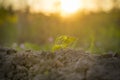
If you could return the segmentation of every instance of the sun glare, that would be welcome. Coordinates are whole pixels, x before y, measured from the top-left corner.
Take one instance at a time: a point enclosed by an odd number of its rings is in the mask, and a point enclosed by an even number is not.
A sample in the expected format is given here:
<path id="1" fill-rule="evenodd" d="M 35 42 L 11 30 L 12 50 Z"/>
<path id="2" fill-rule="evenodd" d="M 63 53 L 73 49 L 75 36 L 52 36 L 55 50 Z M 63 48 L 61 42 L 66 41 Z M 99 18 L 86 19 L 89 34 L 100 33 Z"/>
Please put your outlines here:
<path id="1" fill-rule="evenodd" d="M 60 0 L 60 12 L 62 16 L 68 16 L 75 13 L 81 8 L 82 8 L 82 2 L 79 0 Z"/>
<path id="2" fill-rule="evenodd" d="M 54 13 L 52 14 L 57 13 L 62 17 L 68 17 L 74 15 L 76 15 L 74 14 L 78 12 L 77 11 L 81 10 L 85 7 L 84 6 L 83 0 L 50 0 L 52 1 L 48 0 L 38 0 L 37 2 L 33 1 L 29 2 L 29 5 L 32 5 L 30 9 L 30 10 L 32 13 L 36 13 L 39 12 L 37 13 L 41 12 L 45 14 L 49 14 L 47 15 Z"/>

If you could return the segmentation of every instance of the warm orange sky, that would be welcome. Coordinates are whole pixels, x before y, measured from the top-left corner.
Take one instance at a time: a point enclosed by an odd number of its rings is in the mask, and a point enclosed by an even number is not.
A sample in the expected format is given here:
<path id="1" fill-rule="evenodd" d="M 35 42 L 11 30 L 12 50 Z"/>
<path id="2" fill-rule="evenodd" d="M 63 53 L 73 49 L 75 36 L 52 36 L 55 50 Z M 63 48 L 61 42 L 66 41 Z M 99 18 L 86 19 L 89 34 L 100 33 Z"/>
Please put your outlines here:
<path id="1" fill-rule="evenodd" d="M 112 8 L 112 4 L 111 0 L 3 0 L 6 7 L 7 6 L 12 5 L 14 10 L 24 9 L 26 6 L 26 5 L 30 6 L 30 11 L 33 12 L 42 12 L 46 14 L 53 13 L 59 13 L 63 15 L 73 14 L 74 13 L 80 10 L 84 9 L 92 11 L 97 11 L 100 6 L 103 10 L 105 10 L 106 11 L 111 9 Z"/>

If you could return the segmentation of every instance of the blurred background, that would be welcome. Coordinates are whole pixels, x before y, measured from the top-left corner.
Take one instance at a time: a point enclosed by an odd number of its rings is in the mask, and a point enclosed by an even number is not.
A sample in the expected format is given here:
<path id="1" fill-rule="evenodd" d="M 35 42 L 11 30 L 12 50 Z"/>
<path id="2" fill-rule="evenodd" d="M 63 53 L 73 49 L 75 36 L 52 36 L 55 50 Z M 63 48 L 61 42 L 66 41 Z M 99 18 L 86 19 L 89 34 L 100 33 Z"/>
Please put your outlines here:
<path id="1" fill-rule="evenodd" d="M 44 49 L 48 49 L 54 42 L 56 37 L 60 35 L 66 35 L 73 36 L 77 38 L 76 48 L 82 48 L 86 50 L 92 48 L 96 51 L 120 51 L 120 0 L 0 0 L 0 46 L 3 47 L 5 46 L 10 47 L 14 47 L 14 46 L 23 44 L 28 43 L 37 45 Z"/>

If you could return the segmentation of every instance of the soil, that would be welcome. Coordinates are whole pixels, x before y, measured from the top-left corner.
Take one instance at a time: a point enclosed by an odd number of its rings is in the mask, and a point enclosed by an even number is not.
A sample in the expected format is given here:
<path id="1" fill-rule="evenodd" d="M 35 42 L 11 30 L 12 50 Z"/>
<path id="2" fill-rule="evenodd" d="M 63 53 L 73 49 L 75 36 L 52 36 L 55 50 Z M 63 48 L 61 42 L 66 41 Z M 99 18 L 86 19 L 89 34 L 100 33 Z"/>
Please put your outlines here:
<path id="1" fill-rule="evenodd" d="M 37 51 L 27 50 L 21 51 L 17 51 L 13 49 L 0 49 L 0 80 L 120 80 L 120 54 L 105 54 L 101 55 L 97 54 L 91 54 L 81 50 L 74 50 L 70 49 L 62 50 L 52 53 L 53 52 Z"/>

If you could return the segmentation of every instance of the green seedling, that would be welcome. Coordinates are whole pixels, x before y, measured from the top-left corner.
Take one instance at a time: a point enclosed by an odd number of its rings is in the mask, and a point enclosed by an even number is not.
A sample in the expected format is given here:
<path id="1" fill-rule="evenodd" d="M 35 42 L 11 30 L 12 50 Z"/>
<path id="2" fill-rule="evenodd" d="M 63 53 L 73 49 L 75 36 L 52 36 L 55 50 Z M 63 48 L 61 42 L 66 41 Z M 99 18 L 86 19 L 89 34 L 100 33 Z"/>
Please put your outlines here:
<path id="1" fill-rule="evenodd" d="M 52 50 L 53 52 L 59 50 L 67 48 L 71 48 L 74 44 L 75 46 L 76 38 L 74 37 L 67 36 L 65 35 L 61 35 L 63 36 L 58 36 L 55 41 L 54 46 L 53 44 Z"/>

